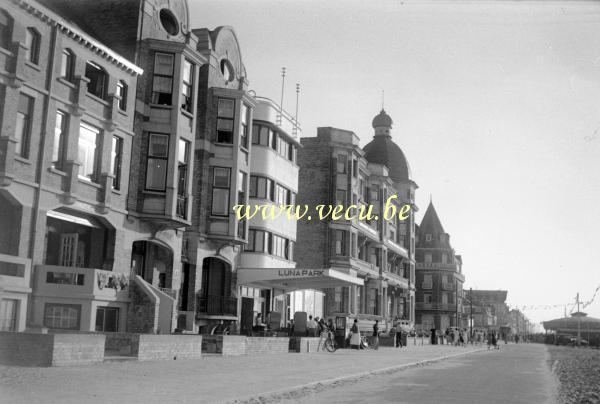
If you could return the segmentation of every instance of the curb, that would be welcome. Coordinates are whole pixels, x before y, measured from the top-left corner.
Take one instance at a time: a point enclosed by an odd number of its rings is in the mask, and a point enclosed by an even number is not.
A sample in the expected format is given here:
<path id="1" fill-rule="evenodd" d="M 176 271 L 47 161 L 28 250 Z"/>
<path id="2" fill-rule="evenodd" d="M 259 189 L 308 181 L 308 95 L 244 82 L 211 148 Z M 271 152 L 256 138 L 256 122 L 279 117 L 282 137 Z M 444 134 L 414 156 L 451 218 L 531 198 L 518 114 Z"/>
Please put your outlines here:
<path id="1" fill-rule="evenodd" d="M 248 404 L 278 402 L 285 399 L 297 399 L 306 395 L 320 392 L 328 388 L 342 386 L 346 384 L 360 381 L 376 375 L 389 374 L 415 367 L 423 366 L 449 359 L 487 350 L 482 348 L 476 350 L 438 357 L 389 367 L 360 373 L 323 380 L 318 382 L 314 382 L 259 394 L 231 400 L 226 402 L 232 404 Z"/>

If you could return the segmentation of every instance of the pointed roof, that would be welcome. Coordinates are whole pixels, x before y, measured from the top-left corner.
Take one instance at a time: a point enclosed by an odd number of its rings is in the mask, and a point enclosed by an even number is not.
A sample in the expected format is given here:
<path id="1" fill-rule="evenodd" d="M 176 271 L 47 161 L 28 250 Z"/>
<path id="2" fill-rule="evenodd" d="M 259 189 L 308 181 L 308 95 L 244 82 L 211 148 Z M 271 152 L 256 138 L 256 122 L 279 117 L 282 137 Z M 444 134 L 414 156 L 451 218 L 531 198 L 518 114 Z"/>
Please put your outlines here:
<path id="1" fill-rule="evenodd" d="M 424 216 L 418 229 L 418 235 L 419 237 L 417 245 L 418 248 L 443 248 L 450 249 L 452 248 L 449 241 L 449 237 L 446 233 L 435 209 L 431 199 Z M 426 236 L 427 234 L 431 235 L 429 242 Z"/>

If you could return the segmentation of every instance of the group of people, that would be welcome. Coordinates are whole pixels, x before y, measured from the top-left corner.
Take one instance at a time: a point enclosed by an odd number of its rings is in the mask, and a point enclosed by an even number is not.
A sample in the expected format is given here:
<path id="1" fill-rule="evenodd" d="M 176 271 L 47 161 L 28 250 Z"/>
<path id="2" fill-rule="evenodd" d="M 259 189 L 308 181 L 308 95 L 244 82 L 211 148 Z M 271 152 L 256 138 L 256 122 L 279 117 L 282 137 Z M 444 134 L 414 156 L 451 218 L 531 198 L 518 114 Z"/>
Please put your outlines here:
<path id="1" fill-rule="evenodd" d="M 445 339 L 447 344 L 457 346 L 465 346 L 467 339 L 467 334 L 466 330 L 452 328 L 448 328 L 445 332 Z"/>

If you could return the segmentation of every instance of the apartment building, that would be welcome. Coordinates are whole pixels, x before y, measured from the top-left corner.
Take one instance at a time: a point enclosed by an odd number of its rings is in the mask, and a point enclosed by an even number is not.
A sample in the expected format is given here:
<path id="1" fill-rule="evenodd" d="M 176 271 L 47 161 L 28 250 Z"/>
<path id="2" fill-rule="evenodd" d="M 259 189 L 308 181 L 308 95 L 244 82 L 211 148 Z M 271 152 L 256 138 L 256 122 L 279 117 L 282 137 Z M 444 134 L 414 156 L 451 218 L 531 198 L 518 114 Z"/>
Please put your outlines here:
<path id="1" fill-rule="evenodd" d="M 357 135 L 351 131 L 328 127 L 318 128 L 316 137 L 302 137 L 298 158 L 300 168 L 298 204 L 308 206 L 313 209 L 318 205 L 332 205 L 372 207 L 372 214 L 380 219 L 360 220 L 357 216 L 333 220 L 330 216 L 323 220 L 303 220 L 298 223 L 297 266 L 301 268 L 327 268 L 347 276 L 331 286 L 323 285 L 321 289 L 325 292 L 324 316 L 350 315 L 369 320 L 391 320 L 401 317 L 414 323 L 414 213 L 417 209 L 414 203 L 414 194 L 417 187 L 411 177 L 409 165 L 400 148 L 391 139 L 392 120 L 383 110 L 373 120 L 374 139 L 362 149 Z M 397 213 L 405 204 L 410 206 L 406 220 L 399 220 L 396 214 L 392 220 L 383 220 L 386 204 L 394 205 Z"/>
<path id="2" fill-rule="evenodd" d="M 417 231 L 416 253 L 417 265 L 417 275 L 416 312 L 417 327 L 426 330 L 434 328 L 444 330 L 449 327 L 460 327 L 462 323 L 463 301 L 463 286 L 465 278 L 462 272 L 462 257 L 456 254 L 450 243 L 450 235 L 445 232 L 434 206 L 431 200 Z"/>

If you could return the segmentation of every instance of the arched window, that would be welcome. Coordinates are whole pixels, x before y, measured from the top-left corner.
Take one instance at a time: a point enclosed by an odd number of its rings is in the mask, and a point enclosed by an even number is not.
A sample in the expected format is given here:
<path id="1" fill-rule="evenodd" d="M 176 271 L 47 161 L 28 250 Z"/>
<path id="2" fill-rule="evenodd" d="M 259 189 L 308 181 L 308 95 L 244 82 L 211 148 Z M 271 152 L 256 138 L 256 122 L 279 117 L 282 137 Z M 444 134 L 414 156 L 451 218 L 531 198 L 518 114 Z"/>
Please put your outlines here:
<path id="1" fill-rule="evenodd" d="M 37 64 L 39 63 L 39 56 L 41 36 L 33 27 L 28 27 L 26 33 L 26 44 L 27 48 L 26 55 L 27 60 L 32 63 Z"/>
<path id="2" fill-rule="evenodd" d="M 87 86 L 87 91 L 91 94 L 102 99 L 106 99 L 106 87 L 108 80 L 108 76 L 104 69 L 98 65 L 92 62 L 88 61 L 86 65 L 85 76 L 87 78 L 90 80 Z"/>
<path id="3" fill-rule="evenodd" d="M 60 77 L 61 77 L 68 81 L 73 81 L 74 71 L 74 67 L 75 57 L 72 51 L 68 49 L 63 49 L 61 56 L 61 64 Z"/>
<path id="4" fill-rule="evenodd" d="M 9 46 L 11 36 L 12 20 L 9 14 L 5 11 L 0 9 L 0 47 L 7 49 Z"/>
<path id="5" fill-rule="evenodd" d="M 118 102 L 118 108 L 123 111 L 126 111 L 128 86 L 127 85 L 122 79 L 117 82 L 116 95 L 120 97 L 119 101 Z"/>

